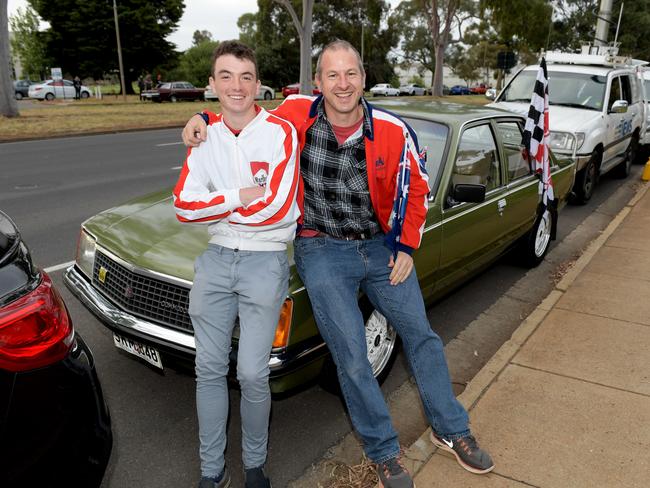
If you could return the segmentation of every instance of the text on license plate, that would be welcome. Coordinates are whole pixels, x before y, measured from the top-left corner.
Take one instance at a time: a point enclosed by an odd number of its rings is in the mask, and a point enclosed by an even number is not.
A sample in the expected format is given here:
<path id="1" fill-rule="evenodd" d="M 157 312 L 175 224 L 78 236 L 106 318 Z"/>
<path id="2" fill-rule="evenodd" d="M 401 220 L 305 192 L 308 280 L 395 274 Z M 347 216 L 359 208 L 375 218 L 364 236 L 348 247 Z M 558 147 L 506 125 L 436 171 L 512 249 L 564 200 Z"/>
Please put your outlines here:
<path id="1" fill-rule="evenodd" d="M 116 347 L 120 348 L 145 360 L 151 364 L 161 369 L 163 369 L 160 353 L 156 349 L 133 340 L 114 333 L 114 340 Z"/>

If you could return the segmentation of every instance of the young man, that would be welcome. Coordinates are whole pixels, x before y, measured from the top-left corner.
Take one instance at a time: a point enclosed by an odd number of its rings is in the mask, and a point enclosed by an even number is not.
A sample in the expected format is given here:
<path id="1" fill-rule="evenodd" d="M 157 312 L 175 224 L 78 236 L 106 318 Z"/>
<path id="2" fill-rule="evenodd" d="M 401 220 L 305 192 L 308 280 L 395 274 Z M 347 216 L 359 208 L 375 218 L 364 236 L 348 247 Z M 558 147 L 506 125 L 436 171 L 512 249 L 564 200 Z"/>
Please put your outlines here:
<path id="1" fill-rule="evenodd" d="M 379 478 L 385 488 L 411 488 L 414 482 L 399 459 L 400 446 L 384 399 L 367 358 L 364 323 L 357 299 L 359 288 L 366 294 L 375 308 L 385 316 L 400 336 L 428 418 L 434 433 L 432 440 L 439 447 L 453 453 L 463 468 L 476 473 L 488 473 L 494 466 L 488 454 L 479 448 L 469 429 L 467 412 L 453 395 L 442 342 L 432 330 L 428 321 L 411 254 L 420 244 L 427 211 L 427 179 L 411 129 L 399 118 L 370 105 L 363 97 L 365 74 L 358 52 L 347 42 L 338 40 L 324 47 L 317 64 L 316 79 L 323 97 L 292 96 L 273 112 L 294 124 L 298 132 L 301 148 L 301 173 L 304 185 L 303 226 L 294 244 L 294 257 L 298 271 L 307 289 L 318 326 L 334 358 L 343 395 L 354 427 L 361 437 L 368 457 L 376 463 Z M 195 117 L 184 127 L 183 138 L 186 144 L 195 145 L 205 140 L 205 125 L 201 117 Z"/>
<path id="2" fill-rule="evenodd" d="M 268 426 L 271 401 L 268 380 L 269 371 L 268 362 L 281 307 L 288 293 L 289 269 L 285 244 L 294 237 L 299 210 L 295 200 L 299 183 L 299 168 L 296 163 L 297 137 L 294 127 L 254 104 L 254 98 L 260 86 L 254 52 L 238 41 L 222 42 L 214 52 L 210 85 L 219 98 L 223 112 L 210 115 L 207 128 L 209 142 L 190 150 L 174 192 L 174 204 L 179 221 L 207 223 L 211 237 L 208 249 L 197 258 L 189 308 L 196 340 L 197 403 L 200 442 L 201 474 L 200 488 L 226 488 L 230 486 L 230 477 L 224 462 L 228 400 L 227 378 L 232 331 L 238 316 L 240 328 L 237 361 L 237 378 L 241 387 L 242 446 L 246 488 L 266 488 L 271 486 L 264 470 L 267 452 Z"/>

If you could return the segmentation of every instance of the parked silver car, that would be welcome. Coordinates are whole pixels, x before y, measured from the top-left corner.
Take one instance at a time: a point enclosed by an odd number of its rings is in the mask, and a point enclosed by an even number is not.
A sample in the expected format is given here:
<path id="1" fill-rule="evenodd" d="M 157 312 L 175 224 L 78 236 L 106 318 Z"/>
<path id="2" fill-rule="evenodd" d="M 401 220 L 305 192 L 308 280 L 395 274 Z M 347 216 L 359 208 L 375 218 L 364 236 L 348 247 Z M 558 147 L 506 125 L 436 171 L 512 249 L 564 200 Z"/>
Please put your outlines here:
<path id="1" fill-rule="evenodd" d="M 30 86 L 28 93 L 30 98 L 40 100 L 44 99 L 50 101 L 56 98 L 69 99 L 75 99 L 75 89 L 72 81 L 66 80 L 57 81 L 49 80 L 44 81 L 44 82 Z M 80 98 L 85 99 L 91 96 L 91 91 L 87 86 L 81 85 Z"/>
<path id="2" fill-rule="evenodd" d="M 393 87 L 388 83 L 381 83 L 377 84 L 370 89 L 370 93 L 374 96 L 397 96 L 400 94 L 399 89 Z"/>
<path id="3" fill-rule="evenodd" d="M 412 95 L 422 96 L 426 94 L 426 88 L 414 83 L 408 83 L 410 84 L 401 85 L 399 88 L 399 95 L 405 95 L 414 96 Z"/>

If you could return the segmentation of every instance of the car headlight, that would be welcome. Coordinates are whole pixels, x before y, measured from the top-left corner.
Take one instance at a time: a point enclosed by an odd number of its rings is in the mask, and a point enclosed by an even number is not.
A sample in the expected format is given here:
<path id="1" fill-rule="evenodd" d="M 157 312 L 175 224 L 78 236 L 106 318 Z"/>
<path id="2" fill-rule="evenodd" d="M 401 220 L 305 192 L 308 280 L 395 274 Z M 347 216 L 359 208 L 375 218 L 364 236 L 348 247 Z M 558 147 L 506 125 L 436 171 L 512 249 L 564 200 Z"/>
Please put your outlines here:
<path id="1" fill-rule="evenodd" d="M 555 151 L 572 151 L 574 147 L 575 139 L 574 135 L 569 133 L 563 132 L 550 132 L 549 142 L 550 148 Z M 584 140 L 584 133 L 583 135 L 583 142 Z"/>
<path id="2" fill-rule="evenodd" d="M 78 241 L 76 257 L 76 263 L 79 268 L 88 278 L 92 278 L 96 247 L 96 240 L 82 228 Z"/>
<path id="3" fill-rule="evenodd" d="M 576 150 L 579 150 L 582 146 L 584 142 L 585 138 L 585 133 L 577 132 L 575 133 L 576 143 Z"/>

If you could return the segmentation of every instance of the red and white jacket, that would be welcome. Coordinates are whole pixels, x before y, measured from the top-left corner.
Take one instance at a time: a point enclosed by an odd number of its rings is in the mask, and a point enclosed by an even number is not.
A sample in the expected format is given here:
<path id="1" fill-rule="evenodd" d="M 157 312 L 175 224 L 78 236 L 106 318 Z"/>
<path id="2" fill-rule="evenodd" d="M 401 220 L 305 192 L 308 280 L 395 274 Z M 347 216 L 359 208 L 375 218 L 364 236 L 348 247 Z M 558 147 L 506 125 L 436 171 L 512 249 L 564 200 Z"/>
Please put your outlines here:
<path id="1" fill-rule="evenodd" d="M 209 114 L 207 141 L 195 148 L 190 148 L 179 178 L 173 192 L 173 199 L 177 217 L 182 222 L 209 223 L 210 242 L 234 249 L 267 251 L 286 249 L 286 243 L 294 238 L 296 226 L 300 213 L 296 200 L 300 180 L 297 159 L 298 138 L 295 129 L 287 122 L 259 107 L 258 115 L 236 136 L 226 125 L 219 114 Z M 239 198 L 239 189 L 256 185 L 265 186 L 265 195 L 244 207 Z"/>
<path id="2" fill-rule="evenodd" d="M 419 152 L 416 135 L 410 127 L 397 116 L 366 103 L 372 123 L 371 133 L 365 135 L 365 149 L 369 189 L 374 210 L 382 229 L 387 235 L 387 241 L 394 252 L 403 251 L 409 253 L 420 246 L 428 207 L 428 177 L 424 168 L 424 162 Z M 306 133 L 317 118 L 317 108 L 322 98 L 299 95 L 291 95 L 279 106 L 272 113 L 292 123 L 297 131 L 301 151 L 304 146 Z M 301 207 L 303 194 L 301 185 L 298 201 Z"/>

